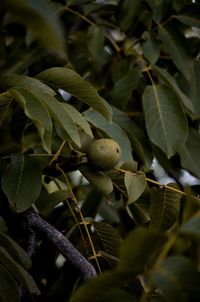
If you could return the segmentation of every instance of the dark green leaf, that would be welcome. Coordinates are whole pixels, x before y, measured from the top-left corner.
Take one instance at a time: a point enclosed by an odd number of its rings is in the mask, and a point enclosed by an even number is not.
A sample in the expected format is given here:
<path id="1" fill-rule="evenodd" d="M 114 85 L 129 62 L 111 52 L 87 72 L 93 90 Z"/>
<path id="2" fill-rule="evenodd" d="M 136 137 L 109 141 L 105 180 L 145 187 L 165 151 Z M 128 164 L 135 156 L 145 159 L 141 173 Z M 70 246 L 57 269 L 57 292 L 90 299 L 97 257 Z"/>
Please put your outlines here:
<path id="1" fill-rule="evenodd" d="M 140 73 L 139 69 L 135 68 L 136 69 L 131 70 L 117 81 L 114 85 L 110 92 L 110 96 L 111 98 L 112 104 L 119 108 L 126 108 L 127 103 L 133 91 L 137 86 L 140 78 Z"/>
<path id="2" fill-rule="evenodd" d="M 195 218 L 191 218 L 188 222 L 184 223 L 181 227 L 181 230 L 180 230 L 182 234 L 184 234 L 188 236 L 188 235 L 200 239 L 200 217 L 193 217 Z"/>
<path id="3" fill-rule="evenodd" d="M 88 28 L 87 37 L 87 42 L 88 48 L 92 56 L 96 61 L 97 67 L 98 67 L 104 64 L 104 48 L 103 50 L 105 38 L 104 33 L 101 27 L 96 25 L 92 25 Z"/>
<path id="4" fill-rule="evenodd" d="M 5 120 L 9 112 L 9 109 L 12 101 L 10 96 L 9 93 L 5 92 L 7 93 L 1 94 L 0 95 L 0 127 Z"/>
<path id="5" fill-rule="evenodd" d="M 199 155 L 200 141 L 200 134 L 195 130 L 191 128 L 189 132 L 188 138 L 184 146 L 180 149 L 179 153 L 181 160 L 182 167 L 189 171 L 195 175 L 199 178 L 200 178 L 200 159 Z"/>
<path id="6" fill-rule="evenodd" d="M 12 258 L 9 254 L 4 248 L 0 247 L 0 261 L 12 274 L 18 281 L 22 283 L 31 294 L 36 294 L 36 295 L 40 294 L 40 292 L 35 282 L 29 273 Z"/>
<path id="7" fill-rule="evenodd" d="M 147 0 L 147 1 L 151 7 L 153 14 L 153 20 L 157 23 L 159 23 L 163 17 L 170 3 L 170 0 L 158 0 L 160 1 L 154 0 Z"/>
<path id="8" fill-rule="evenodd" d="M 88 0 L 67 0 L 66 3 L 67 1 L 68 5 L 76 5 L 83 4 L 89 2 Z"/>
<path id="9" fill-rule="evenodd" d="M 113 293 L 113 289 L 114 290 L 118 291 L 120 286 L 121 286 L 127 282 L 127 281 L 132 279 L 134 273 L 126 272 L 122 272 L 117 270 L 113 270 L 113 271 L 104 272 L 104 273 L 96 278 L 90 280 L 83 284 L 72 297 L 70 301 L 71 302 L 87 302 L 93 300 L 95 296 L 95 302 L 103 302 L 107 301 L 106 295 L 109 298 L 109 294 Z M 131 297 L 131 301 L 134 301 L 133 297 Z M 125 302 L 127 297 L 125 293 Z M 111 299 L 107 302 L 112 301 Z M 118 301 L 120 302 L 124 301 L 123 299 L 122 301 Z M 136 272 L 136 270 L 133 271 Z M 117 300 L 112 300 L 115 301 Z"/>
<path id="10" fill-rule="evenodd" d="M 96 216 L 97 210 L 98 209 L 102 199 L 102 194 L 94 187 L 91 188 L 91 189 L 85 198 L 85 199 L 81 207 L 81 211 L 84 217 L 90 217 L 94 218 Z M 95 203 L 94 201 L 95 199 Z"/>
<path id="11" fill-rule="evenodd" d="M 176 82 L 173 76 L 169 74 L 169 72 L 168 71 L 157 66 L 153 66 L 153 69 L 157 72 L 158 76 L 160 76 L 164 81 L 166 85 L 173 89 L 177 96 L 178 97 L 180 98 L 183 104 L 189 111 L 190 112 L 194 115 L 195 114 L 195 110 L 193 105 L 190 99 L 180 88 Z"/>
<path id="12" fill-rule="evenodd" d="M 128 197 L 128 196 L 124 180 L 124 172 L 116 171 L 112 171 L 109 175 L 111 178 L 114 185 L 120 193 L 124 196 L 127 201 Z"/>
<path id="13" fill-rule="evenodd" d="M 126 170 L 124 178 L 125 184 L 127 190 L 128 196 L 128 204 L 129 204 L 135 201 L 140 197 L 143 192 L 145 188 L 146 184 L 145 174 L 141 173 L 137 173 L 133 174 L 132 172 Z"/>
<path id="14" fill-rule="evenodd" d="M 121 245 L 119 268 L 124 271 L 138 270 L 143 271 L 152 258 L 155 254 L 160 248 L 165 241 L 165 237 L 158 232 L 158 231 L 146 229 L 147 228 L 138 227 L 129 233 L 128 237 L 125 239 Z"/>
<path id="15" fill-rule="evenodd" d="M 72 106 L 66 103 L 62 103 L 62 105 L 67 112 L 68 112 L 75 124 L 76 124 L 91 137 L 93 138 L 93 135 L 89 124 L 86 118 L 77 110 Z"/>
<path id="16" fill-rule="evenodd" d="M 150 221 L 150 217 L 149 216 L 140 205 L 135 202 L 134 202 L 130 204 L 126 207 L 126 209 L 128 214 L 137 226 L 138 225 L 142 225 L 148 223 Z"/>
<path id="17" fill-rule="evenodd" d="M 136 1 L 128 0 L 124 0 L 122 3 L 122 7 L 121 7 L 119 19 L 120 27 L 123 31 L 127 31 L 133 24 L 135 18 L 139 12 L 139 9 L 141 2 L 140 0 L 134 0 Z"/>
<path id="18" fill-rule="evenodd" d="M 35 97 L 33 93 L 31 93 L 27 90 L 22 88 L 14 88 L 16 89 L 11 89 L 10 91 L 13 96 L 19 103 L 24 109 L 25 114 L 31 119 L 37 128 L 40 135 L 43 147 L 48 153 L 51 153 L 51 145 L 52 127 L 52 123 L 51 118 L 47 109 L 44 105 L 39 98 Z"/>
<path id="19" fill-rule="evenodd" d="M 192 61 L 187 48 L 187 44 L 182 33 L 173 27 L 164 27 L 160 25 L 159 26 L 159 35 L 164 45 L 171 57 L 174 63 L 177 67 L 184 75 L 187 79 L 190 79 L 190 70 L 192 65 Z"/>
<path id="20" fill-rule="evenodd" d="M 2 188 L 8 199 L 11 207 L 14 208 L 18 212 L 22 212 L 29 208 L 35 201 L 39 195 L 41 188 L 41 169 L 40 165 L 38 161 L 32 157 L 27 155 L 25 156 L 19 154 L 11 156 L 11 162 L 4 174 L 2 178 Z"/>
<path id="21" fill-rule="evenodd" d="M 56 94 L 54 90 L 52 90 L 49 86 L 34 78 L 29 77 L 25 75 L 19 75 L 13 74 L 7 75 L 7 74 L 3 76 L 5 77 L 1 77 L 1 83 L 2 87 L 6 88 L 10 88 L 17 87 L 24 88 L 30 92 L 39 93 L 43 92 L 52 96 L 53 96 Z"/>
<path id="22" fill-rule="evenodd" d="M 54 86 L 54 87 L 61 88 L 77 98 L 81 100 L 87 104 L 91 107 L 98 111 L 106 118 L 110 121 L 112 115 L 111 108 L 107 102 L 102 98 L 89 82 L 85 81 L 79 74 L 72 70 L 67 68 L 61 67 L 56 67 L 44 71 L 40 73 L 37 77 L 43 81 L 48 83 Z"/>
<path id="23" fill-rule="evenodd" d="M 75 124 L 69 112 L 68 113 L 68 108 L 65 107 L 65 103 L 60 102 L 55 98 L 44 93 L 41 93 L 37 95 L 34 95 L 46 106 L 50 113 L 50 114 L 55 121 L 56 122 L 60 125 L 62 130 L 63 130 L 62 134 L 62 138 L 64 139 L 68 139 L 70 138 L 79 148 L 81 145 L 80 138 L 77 126 Z"/>
<path id="24" fill-rule="evenodd" d="M 0 232 L 6 234 L 7 234 L 8 231 L 7 226 L 4 219 L 0 216 Z"/>
<path id="25" fill-rule="evenodd" d="M 147 169 L 151 166 L 152 160 L 152 155 L 149 144 L 149 141 L 144 133 L 141 128 L 139 128 L 137 124 L 127 116 L 127 114 L 114 107 L 113 108 L 113 121 L 114 121 L 122 127 L 122 128 L 127 134 L 130 140 L 132 146 L 132 150 L 142 162 L 144 162 L 147 168 Z M 137 165 L 136 161 L 134 165 Z"/>
<path id="26" fill-rule="evenodd" d="M 166 259 L 162 264 L 158 271 L 154 274 L 155 280 L 155 284 L 162 292 L 166 301 L 169 302 L 178 302 L 176 301 L 185 302 L 191 301 L 198 302 L 200 293 L 199 282 L 200 278 L 199 274 L 196 270 L 194 265 L 192 261 L 186 258 L 179 256 L 173 256 Z"/>
<path id="27" fill-rule="evenodd" d="M 121 240 L 119 234 L 116 229 L 109 224 L 102 222 L 97 222 L 93 221 L 92 224 L 99 237 L 106 252 L 115 257 L 118 257 L 119 248 L 121 243 Z"/>
<path id="28" fill-rule="evenodd" d="M 190 89 L 190 99 L 192 103 L 195 110 L 195 115 L 198 119 L 200 116 L 200 106 L 199 101 L 200 89 L 199 85 L 200 77 L 200 61 L 194 61 L 192 67 L 191 74 Z"/>
<path id="29" fill-rule="evenodd" d="M 69 193 L 67 191 L 63 190 L 57 190 L 47 195 L 46 198 L 41 196 L 36 202 L 36 205 L 40 213 L 45 216 L 48 216 L 55 207 L 60 203 L 64 201 L 69 197 Z"/>
<path id="30" fill-rule="evenodd" d="M 191 1 L 189 0 L 173 0 L 173 7 L 174 7 L 176 11 L 180 11 L 182 8 L 186 7 L 191 4 Z M 193 3 L 192 3 L 193 5 L 195 4 Z"/>
<path id="31" fill-rule="evenodd" d="M 30 259 L 28 255 L 17 243 L 17 242 L 7 235 L 1 232 L 0 233 L 0 246 L 4 247 L 15 260 L 26 268 L 28 269 L 30 268 L 32 264 Z"/>
<path id="32" fill-rule="evenodd" d="M 160 46 L 156 36 L 152 33 L 148 33 L 150 32 L 146 33 L 145 38 L 146 41 L 142 44 L 142 48 L 143 48 L 144 55 L 148 60 L 151 64 L 155 64 L 159 57 L 160 53 Z"/>
<path id="33" fill-rule="evenodd" d="M 84 165 L 79 168 L 80 171 L 88 181 L 92 183 L 97 189 L 99 191 L 108 198 L 109 198 L 110 193 L 113 191 L 113 185 L 111 180 L 109 176 L 101 172 L 92 170 L 89 166 Z"/>
<path id="34" fill-rule="evenodd" d="M 179 100 L 174 92 L 169 88 L 165 86 L 161 85 L 155 86 L 147 86 L 143 96 L 143 100 L 145 115 L 147 132 L 152 142 L 156 145 L 160 147 L 169 158 L 176 153 L 185 142 L 187 138 L 187 121 Z M 176 129 L 176 131 L 173 130 Z"/>
<path id="35" fill-rule="evenodd" d="M 5 302 L 20 302 L 21 300 L 19 294 L 17 285 L 15 280 L 13 277 L 4 266 L 0 264 L 0 301 Z"/>
<path id="36" fill-rule="evenodd" d="M 152 188 L 151 191 L 151 203 L 150 210 L 151 226 L 161 231 L 166 231 L 172 227 L 176 222 L 178 218 L 180 207 L 180 200 L 182 195 L 179 193 L 166 188 L 160 189 Z M 173 184 L 168 184 L 169 186 L 173 188 L 178 189 L 177 185 Z"/>
<path id="37" fill-rule="evenodd" d="M 181 22 L 189 26 L 194 27 L 200 28 L 200 22 L 199 17 L 197 14 L 196 17 L 193 13 L 192 15 L 187 14 L 189 15 L 184 14 L 186 15 L 178 14 L 180 15 L 173 16 Z"/>
<path id="38" fill-rule="evenodd" d="M 57 14 L 56 13 L 47 2 L 39 0 L 32 1 L 28 1 L 18 0 L 17 2 L 14 0 L 2 0 L 1 4 L 7 8 L 19 22 L 26 26 L 27 26 L 28 30 L 32 33 L 35 39 L 40 41 L 43 46 L 50 49 L 60 51 L 63 53 L 65 49 L 64 34 L 62 26 Z"/>

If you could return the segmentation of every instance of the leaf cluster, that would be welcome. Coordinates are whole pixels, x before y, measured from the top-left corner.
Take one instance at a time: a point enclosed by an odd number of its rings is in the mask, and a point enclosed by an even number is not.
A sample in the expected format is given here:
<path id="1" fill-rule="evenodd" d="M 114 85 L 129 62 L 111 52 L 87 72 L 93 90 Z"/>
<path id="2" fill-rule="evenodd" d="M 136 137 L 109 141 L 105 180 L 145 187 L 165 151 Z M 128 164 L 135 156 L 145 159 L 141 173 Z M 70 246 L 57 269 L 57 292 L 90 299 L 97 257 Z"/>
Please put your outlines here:
<path id="1" fill-rule="evenodd" d="M 199 1 L 161 0 L 105 0 L 99 1 L 83 0 L 27 1 L 1 0 L 0 7 L 0 172 L 1 179 L 0 198 L 0 301 L 59 301 L 82 302 L 92 300 L 99 302 L 113 301 L 120 302 L 137 301 L 182 302 L 199 300 L 200 236 L 200 161 L 199 157 L 200 139 L 199 129 L 200 113 L 199 97 L 200 65 L 200 8 Z M 82 282 L 78 271 L 70 262 L 63 258 L 50 240 L 32 232 L 26 225 L 23 214 L 32 207 L 44 219 L 62 233 L 96 269 L 98 277 Z M 87 161 L 87 147 L 94 139 L 111 138 L 119 144 L 121 149 L 121 161 L 115 169 L 104 171 L 94 171 Z M 169 181 L 163 185 L 160 175 L 160 170 Z M 186 183 L 184 175 L 190 175 Z M 188 180 L 193 176 L 193 183 Z"/>

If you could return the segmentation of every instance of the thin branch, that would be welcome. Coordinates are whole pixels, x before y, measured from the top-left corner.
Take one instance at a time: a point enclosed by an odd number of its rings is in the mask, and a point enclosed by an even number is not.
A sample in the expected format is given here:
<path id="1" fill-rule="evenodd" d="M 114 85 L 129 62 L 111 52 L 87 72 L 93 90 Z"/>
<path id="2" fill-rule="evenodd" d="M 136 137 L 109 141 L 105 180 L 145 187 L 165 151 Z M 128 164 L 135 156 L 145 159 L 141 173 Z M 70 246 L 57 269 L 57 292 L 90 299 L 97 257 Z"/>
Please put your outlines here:
<path id="1" fill-rule="evenodd" d="M 72 201 L 74 202 L 76 206 L 81 219 L 83 224 L 84 225 L 87 236 L 92 250 L 96 263 L 98 269 L 101 274 L 101 269 L 97 258 L 96 256 L 97 254 L 91 238 L 87 225 L 88 224 L 85 220 L 81 211 L 79 207 L 78 202 L 75 196 L 68 179 L 66 174 L 65 173 L 58 164 L 57 167 L 57 169 L 60 171 L 64 178 L 68 188 L 69 189 Z"/>
<path id="2" fill-rule="evenodd" d="M 66 143 L 66 140 L 64 140 L 61 144 L 61 145 L 58 149 L 55 155 L 51 160 L 49 164 L 49 166 L 51 166 L 55 160 L 56 162 L 59 156 L 60 156 L 63 149 Z"/>
<path id="3" fill-rule="evenodd" d="M 183 191 L 179 189 L 172 187 L 168 185 L 163 184 L 155 180 L 145 177 L 146 181 L 154 184 L 167 189 L 178 193 L 182 195 L 187 196 L 187 194 Z M 124 173 L 128 172 L 127 171 L 119 168 L 117 168 L 114 170 Z M 200 197 L 193 195 L 191 195 L 191 197 L 199 201 L 200 201 Z M 139 171 L 134 173 L 132 172 L 133 175 L 144 174 L 143 172 Z"/>
<path id="4" fill-rule="evenodd" d="M 73 9 L 66 5 L 64 8 L 69 12 L 77 16 L 84 21 L 93 26 L 99 26 L 95 23 L 90 19 L 84 15 Z M 119 47 L 116 43 L 108 33 L 104 32 L 104 35 L 106 38 L 112 45 L 116 51 L 116 52 L 120 52 L 120 48 Z"/>
<path id="5" fill-rule="evenodd" d="M 43 219 L 31 208 L 24 212 L 23 215 L 25 218 L 27 222 L 29 229 L 31 229 L 36 232 L 36 233 L 46 237 L 47 238 L 57 247 L 62 255 L 71 262 L 73 266 L 77 268 L 79 270 L 83 280 L 84 280 L 95 277 L 96 273 L 95 269 L 92 264 L 90 264 L 84 256 L 74 247 L 70 241 L 57 230 L 50 224 Z"/>

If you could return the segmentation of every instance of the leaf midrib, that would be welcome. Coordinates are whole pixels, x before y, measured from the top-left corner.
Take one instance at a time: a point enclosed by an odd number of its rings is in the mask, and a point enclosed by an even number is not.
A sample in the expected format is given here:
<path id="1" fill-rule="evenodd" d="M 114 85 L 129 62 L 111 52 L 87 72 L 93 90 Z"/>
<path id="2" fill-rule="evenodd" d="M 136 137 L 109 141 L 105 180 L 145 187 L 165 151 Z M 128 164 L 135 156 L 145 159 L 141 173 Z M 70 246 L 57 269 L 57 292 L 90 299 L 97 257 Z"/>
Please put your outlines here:
<path id="1" fill-rule="evenodd" d="M 167 146 L 168 153 L 170 153 L 170 147 L 168 143 L 167 136 L 167 134 L 164 122 L 162 111 L 160 107 L 159 97 L 158 94 L 155 84 L 153 82 L 152 87 L 154 92 L 156 103 L 156 104 L 158 111 L 160 119 L 161 124 L 161 128 L 163 129 L 164 138 L 166 143 L 166 148 Z"/>
<path id="2" fill-rule="evenodd" d="M 19 176 L 19 179 L 17 187 L 15 196 L 18 194 L 20 187 L 22 179 L 23 172 L 25 161 L 24 155 L 23 157 L 22 155 L 21 164 Z"/>

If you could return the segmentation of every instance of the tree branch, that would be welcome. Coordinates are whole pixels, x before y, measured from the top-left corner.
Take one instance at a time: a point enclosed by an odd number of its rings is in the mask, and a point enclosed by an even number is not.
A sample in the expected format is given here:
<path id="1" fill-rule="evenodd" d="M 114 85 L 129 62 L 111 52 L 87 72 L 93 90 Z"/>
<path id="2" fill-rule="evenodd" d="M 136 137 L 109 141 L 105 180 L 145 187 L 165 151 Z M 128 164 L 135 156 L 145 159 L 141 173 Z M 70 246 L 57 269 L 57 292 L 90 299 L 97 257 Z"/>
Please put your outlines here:
<path id="1" fill-rule="evenodd" d="M 72 244 L 72 243 L 57 230 L 51 225 L 43 219 L 31 208 L 24 212 L 23 215 L 25 218 L 27 222 L 29 230 L 30 229 L 31 229 L 40 235 L 44 236 L 50 240 L 59 250 L 62 255 L 71 262 L 73 266 L 77 268 L 80 272 L 82 279 L 84 279 L 85 280 L 96 276 L 96 272 L 95 269 L 92 264 L 90 264 L 87 260 Z"/>

